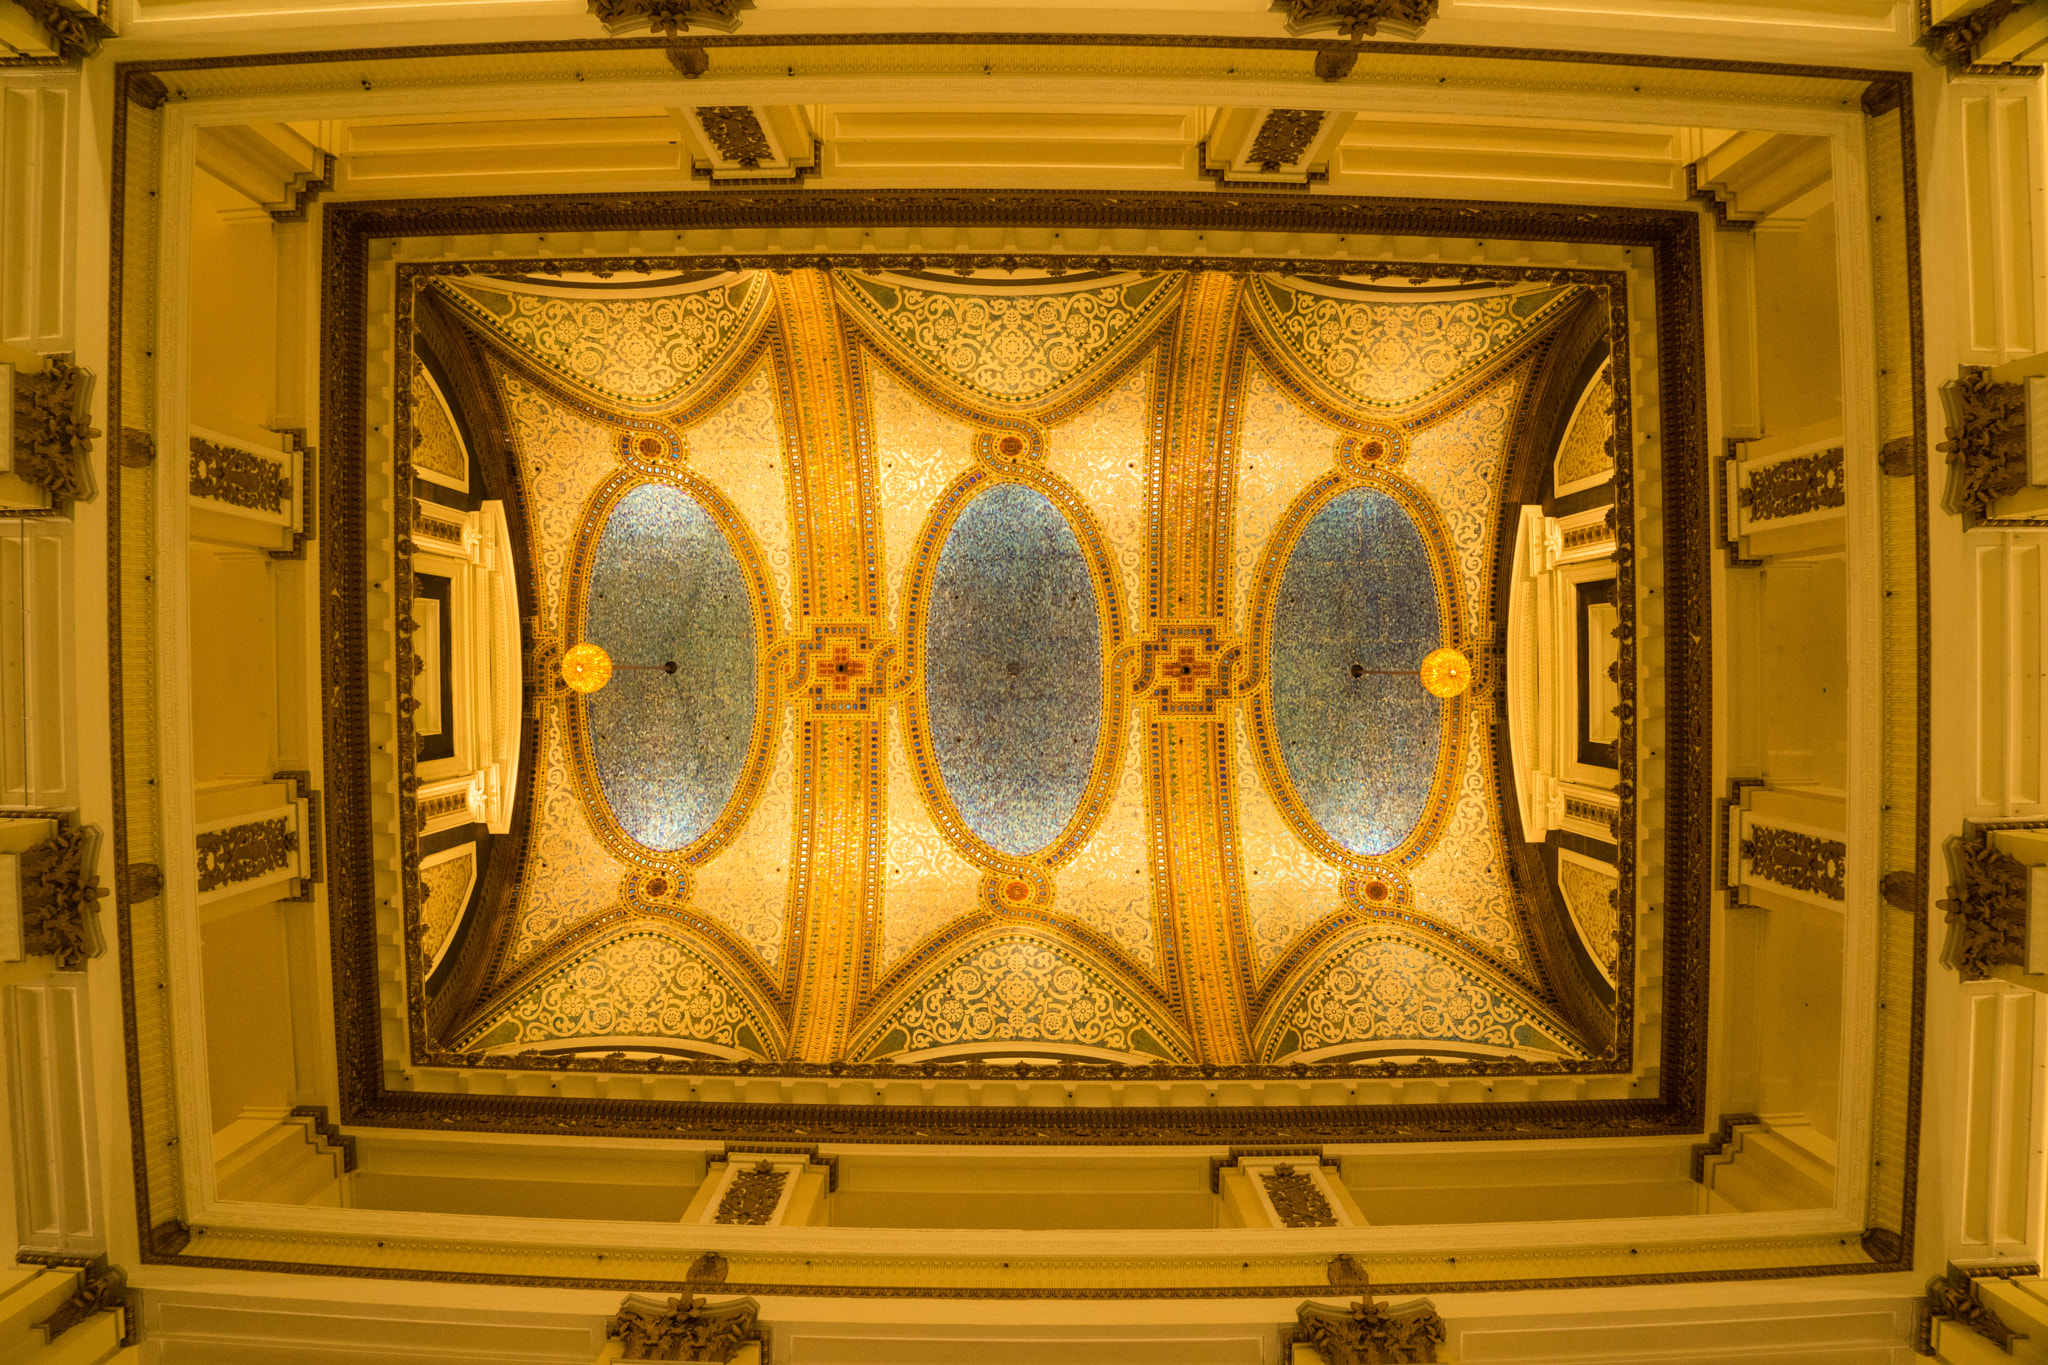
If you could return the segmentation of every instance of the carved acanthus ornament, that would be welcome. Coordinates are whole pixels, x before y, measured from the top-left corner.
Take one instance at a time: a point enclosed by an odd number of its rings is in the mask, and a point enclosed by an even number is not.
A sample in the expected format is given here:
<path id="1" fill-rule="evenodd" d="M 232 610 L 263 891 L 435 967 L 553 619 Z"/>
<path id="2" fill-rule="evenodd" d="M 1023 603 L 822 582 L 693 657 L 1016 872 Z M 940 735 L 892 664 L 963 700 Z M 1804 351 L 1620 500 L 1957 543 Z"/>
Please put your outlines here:
<path id="1" fill-rule="evenodd" d="M 1262 172 L 1270 173 L 1297 166 L 1308 153 L 1326 118 L 1325 110 L 1274 109 L 1269 111 L 1253 140 L 1247 159 L 1257 164 Z"/>
<path id="2" fill-rule="evenodd" d="M 1314 1227 L 1337 1226 L 1338 1220 L 1327 1199 L 1312 1177 L 1289 1164 L 1282 1163 L 1261 1174 L 1266 1192 L 1283 1224 L 1288 1227 Z"/>
<path id="3" fill-rule="evenodd" d="M 123 1315 L 123 1331 L 118 1344 L 125 1346 L 132 1345 L 139 1335 L 138 1295 L 126 1287 L 124 1271 L 110 1265 L 103 1256 L 80 1266 L 80 1287 L 48 1317 L 35 1325 L 42 1328 L 44 1344 L 48 1344 L 72 1328 L 99 1314 L 117 1312 Z"/>
<path id="4" fill-rule="evenodd" d="M 641 28 L 673 38 L 680 32 L 687 31 L 692 23 L 729 32 L 739 27 L 739 9 L 751 7 L 750 0 L 590 0 L 590 12 L 614 35 Z"/>
<path id="5" fill-rule="evenodd" d="M 1917 41 L 1934 60 L 1956 73 L 1960 73 L 1976 63 L 1976 50 L 1985 37 L 2010 14 L 2021 8 L 2025 0 L 1989 0 L 1989 2 L 1952 20 L 1930 26 Z"/>
<path id="6" fill-rule="evenodd" d="M 1339 30 L 1348 38 L 1357 41 L 1376 36 L 1383 26 L 1394 36 L 1415 37 L 1437 13 L 1437 0 L 1278 0 L 1274 7 L 1287 11 L 1289 32 L 1298 34 L 1331 29 Z"/>
<path id="7" fill-rule="evenodd" d="M 1430 1301 L 1422 1298 L 1393 1309 L 1369 1297 L 1352 1303 L 1348 1311 L 1310 1301 L 1300 1304 L 1292 1340 L 1315 1348 L 1330 1365 L 1402 1365 L 1409 1362 L 1436 1362 L 1436 1348 L 1447 1338 L 1443 1323 Z"/>
<path id="8" fill-rule="evenodd" d="M 292 499 L 292 482 L 284 464 L 245 450 L 221 445 L 195 436 L 190 439 L 189 491 L 192 496 L 206 498 L 246 509 L 274 513 L 284 512 Z"/>
<path id="9" fill-rule="evenodd" d="M 101 432 L 90 425 L 87 407 L 92 379 L 91 374 L 61 357 L 48 357 L 41 373 L 15 375 L 13 403 L 14 417 L 13 470 L 19 477 L 46 490 L 53 499 L 77 499 L 85 496 L 85 459 Z"/>
<path id="10" fill-rule="evenodd" d="M 1749 470 L 1748 487 L 1738 490 L 1738 504 L 1749 510 L 1752 521 L 1774 520 L 1841 507 L 1846 503 L 1844 480 L 1844 450 L 1840 446 L 1822 452 L 1791 458 Z"/>
<path id="11" fill-rule="evenodd" d="M 48 33 L 50 46 L 64 62 L 79 61 L 96 53 L 102 39 L 115 36 L 114 30 L 95 14 L 74 8 L 57 0 L 15 0 L 16 4 L 31 15 Z"/>
<path id="12" fill-rule="evenodd" d="M 81 970 L 86 959 L 98 956 L 105 948 L 96 921 L 96 902 L 109 893 L 99 886 L 93 867 L 98 834 L 93 827 L 73 826 L 19 855 L 24 947 L 29 954 L 54 956 L 58 970 Z"/>
<path id="13" fill-rule="evenodd" d="M 1952 884 L 1949 897 L 1938 902 L 1954 932 L 1951 962 L 1966 981 L 1988 979 L 1995 967 L 2024 964 L 2028 889 L 2028 869 L 2016 859 L 1981 838 L 1951 845 L 1959 884 Z"/>
<path id="14" fill-rule="evenodd" d="M 1843 873 L 1846 845 L 1839 840 L 1828 840 L 1790 830 L 1758 824 L 1741 840 L 1740 851 L 1755 877 L 1788 888 L 1839 901 L 1845 899 Z"/>
<path id="15" fill-rule="evenodd" d="M 789 1173 L 764 1158 L 750 1168 L 735 1174 L 720 1203 L 713 1221 L 722 1224 L 766 1225 L 774 1214 Z"/>
<path id="16" fill-rule="evenodd" d="M 720 157 L 746 169 L 757 169 L 762 161 L 773 159 L 774 153 L 758 117 L 751 106 L 743 105 L 698 106 L 695 111 L 701 125 Z"/>
<path id="17" fill-rule="evenodd" d="M 607 1324 L 607 1335 L 623 1344 L 621 1359 L 714 1362 L 729 1362 L 745 1343 L 761 1340 L 757 1301 L 745 1297 L 714 1306 L 702 1298 L 686 1295 L 664 1301 L 643 1296 L 632 1296 L 623 1301 L 618 1314 Z"/>
<path id="18" fill-rule="evenodd" d="M 282 816 L 200 833 L 196 836 L 198 889 L 203 894 L 233 884 L 250 881 L 286 867 L 298 849 L 298 836 Z"/>
<path id="19" fill-rule="evenodd" d="M 1968 1329 L 2010 1354 L 2012 1340 L 2017 1336 L 1978 1295 L 1974 1278 L 1950 1265 L 1947 1275 L 1932 1280 L 1928 1286 L 1926 1304 L 1928 1321 L 1940 1319 Z"/>
<path id="20" fill-rule="evenodd" d="M 1942 398 L 1949 417 L 1946 432 L 1948 439 L 1937 446 L 1955 470 L 1955 508 L 1967 516 L 1980 519 L 1991 517 L 1994 502 L 2026 486 L 2028 479 L 2023 385 L 1993 382 L 1986 367 L 1962 366 L 1959 379 L 1943 385 Z"/>

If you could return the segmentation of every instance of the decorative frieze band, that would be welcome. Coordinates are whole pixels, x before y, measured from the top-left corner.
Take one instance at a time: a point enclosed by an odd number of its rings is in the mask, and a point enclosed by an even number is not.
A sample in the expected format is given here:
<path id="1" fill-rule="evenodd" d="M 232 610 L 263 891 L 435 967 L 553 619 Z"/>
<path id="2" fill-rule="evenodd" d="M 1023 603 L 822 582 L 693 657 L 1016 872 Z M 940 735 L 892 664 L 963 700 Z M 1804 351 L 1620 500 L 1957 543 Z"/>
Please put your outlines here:
<path id="1" fill-rule="evenodd" d="M 1327 117 L 1325 110 L 1275 109 L 1269 111 L 1254 137 L 1247 158 L 1268 173 L 1297 166 L 1307 155 Z"/>
<path id="2" fill-rule="evenodd" d="M 1748 469 L 1748 484 L 1737 492 L 1738 505 L 1748 510 L 1751 521 L 1775 520 L 1843 507 L 1847 501 L 1843 482 L 1844 449 L 1838 446 L 1816 453 L 1794 457 Z"/>
<path id="3" fill-rule="evenodd" d="M 2022 7 L 2024 0 L 1989 0 L 1985 4 L 1925 29 L 1917 41 L 1935 61 L 1945 66 L 1954 74 L 1964 74 L 1977 63 L 1976 53 L 1983 40 L 2008 16 Z"/>
<path id="4" fill-rule="evenodd" d="M 749 1296 L 714 1305 L 704 1298 L 687 1294 L 664 1301 L 646 1296 L 628 1296 L 607 1325 L 607 1337 L 622 1344 L 620 1359 L 729 1363 L 747 1343 L 764 1341 L 757 1301 Z"/>
<path id="5" fill-rule="evenodd" d="M 289 512 L 293 496 L 292 480 L 284 461 L 271 459 L 255 452 L 195 436 L 190 437 L 189 493 L 194 497 L 203 498 L 254 511 L 280 514 Z"/>
<path id="6" fill-rule="evenodd" d="M 265 818 L 199 833 L 196 837 L 197 852 L 198 890 L 202 895 L 237 883 L 254 881 L 290 866 L 299 850 L 298 835 L 286 817 Z"/>
<path id="7" fill-rule="evenodd" d="M 773 159 L 774 153 L 759 119 L 750 105 L 717 105 L 696 107 L 698 120 L 719 156 L 748 170 L 758 169 L 762 161 Z"/>
<path id="8" fill-rule="evenodd" d="M 1836 901 L 1845 901 L 1844 872 L 1846 846 L 1843 842 L 1767 825 L 1753 824 L 1740 845 L 1741 857 L 1748 862 L 1752 877 Z"/>

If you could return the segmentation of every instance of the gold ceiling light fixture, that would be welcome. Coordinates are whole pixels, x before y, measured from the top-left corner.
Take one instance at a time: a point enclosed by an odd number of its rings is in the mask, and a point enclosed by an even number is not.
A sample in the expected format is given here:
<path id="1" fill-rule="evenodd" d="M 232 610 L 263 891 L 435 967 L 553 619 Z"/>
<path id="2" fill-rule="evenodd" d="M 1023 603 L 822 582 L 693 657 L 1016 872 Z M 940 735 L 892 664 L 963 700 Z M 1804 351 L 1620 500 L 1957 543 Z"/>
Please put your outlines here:
<path id="1" fill-rule="evenodd" d="M 1415 676 L 1429 693 L 1443 699 L 1455 698 L 1468 690 L 1472 682 L 1472 667 L 1468 657 L 1454 648 L 1441 647 L 1427 655 L 1418 670 L 1370 669 L 1354 664 L 1350 671 L 1354 678 L 1370 675 L 1383 676 Z"/>
<path id="2" fill-rule="evenodd" d="M 673 675 L 678 667 L 674 660 L 655 665 L 616 664 L 605 649 L 594 643 L 586 641 L 575 644 L 563 653 L 558 670 L 566 685 L 576 692 L 587 695 L 597 692 L 607 685 L 615 670 L 658 671 Z"/>

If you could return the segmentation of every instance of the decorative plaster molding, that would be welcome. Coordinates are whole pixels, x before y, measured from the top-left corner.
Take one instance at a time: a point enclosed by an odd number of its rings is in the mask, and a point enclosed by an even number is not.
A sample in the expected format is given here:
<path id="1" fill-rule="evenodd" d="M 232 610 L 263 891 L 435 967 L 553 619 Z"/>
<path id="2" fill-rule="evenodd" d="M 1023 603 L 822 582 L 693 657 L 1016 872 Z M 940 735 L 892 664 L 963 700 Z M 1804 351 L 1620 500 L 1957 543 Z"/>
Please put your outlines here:
<path id="1" fill-rule="evenodd" d="M 16 1256 L 17 1263 L 41 1265 L 51 1269 L 76 1268 L 80 1274 L 79 1288 L 48 1317 L 35 1324 L 42 1328 L 45 1345 L 94 1316 L 109 1312 L 121 1314 L 122 1333 L 117 1344 L 123 1347 L 133 1346 L 140 1338 L 140 1294 L 126 1286 L 124 1270 L 110 1265 L 104 1255 L 91 1259 L 23 1253 Z"/>
<path id="2" fill-rule="evenodd" d="M 717 1223 L 762 1226 L 770 1222 L 779 1204 L 790 1173 L 764 1158 L 748 1169 L 736 1173 L 724 1194 L 713 1220 Z"/>
<path id="3" fill-rule="evenodd" d="M 714 1306 L 705 1299 L 688 1295 L 662 1300 L 636 1295 L 624 1299 L 616 1316 L 607 1323 L 607 1337 L 623 1343 L 622 1360 L 729 1362 L 744 1344 L 765 1341 L 758 1322 L 759 1304 L 751 1297 L 736 1299 Z"/>
<path id="4" fill-rule="evenodd" d="M 1844 450 L 1840 447 L 1754 467 L 1748 471 L 1748 486 L 1737 489 L 1738 505 L 1749 510 L 1752 521 L 1775 520 L 1846 506 Z"/>
<path id="5" fill-rule="evenodd" d="M 1383 27 L 1391 36 L 1412 38 L 1419 35 L 1438 10 L 1437 0 L 1276 0 L 1273 8 L 1286 10 L 1288 32 L 1297 35 L 1332 29 L 1341 30 L 1346 38 L 1356 41 L 1378 36 Z"/>
<path id="6" fill-rule="evenodd" d="M 109 893 L 99 886 L 94 869 L 98 832 L 94 827 L 73 825 L 19 856 L 24 949 L 30 954 L 54 956 L 58 970 L 81 971 L 86 960 L 104 952 L 104 942 L 97 923 L 96 901 Z"/>
<path id="7" fill-rule="evenodd" d="M 1737 1127 L 1759 1124 L 1762 1120 L 1754 1113 L 1737 1113 L 1722 1115 L 1717 1132 L 1709 1135 L 1706 1142 L 1695 1144 L 1691 1150 L 1691 1179 L 1696 1183 L 1705 1184 L 1706 1162 L 1721 1153 L 1733 1139 Z"/>
<path id="8" fill-rule="evenodd" d="M 1947 67 L 1952 74 L 1966 74 L 1976 63 L 1976 50 L 1983 40 L 2004 18 L 2022 7 L 2024 0 L 1989 0 L 1985 4 L 1947 21 L 1926 27 L 1917 41 L 1934 61 Z"/>
<path id="9" fill-rule="evenodd" d="M 1369 1274 L 1355 1258 L 1348 1254 L 1340 1254 L 1332 1259 L 1327 1268 L 1330 1285 L 1339 1288 L 1362 1288 L 1370 1284 Z"/>
<path id="10" fill-rule="evenodd" d="M 1283 1162 L 1260 1174 L 1267 1194 L 1283 1224 L 1289 1228 L 1338 1226 L 1337 1216 L 1314 1179 Z"/>
<path id="11" fill-rule="evenodd" d="M 752 7 L 751 0 L 589 0 L 590 12 L 615 36 L 643 28 L 673 38 L 694 24 L 730 33 L 740 25 L 739 10 Z"/>
<path id="12" fill-rule="evenodd" d="M 701 42 L 676 42 L 667 48 L 668 59 L 677 72 L 686 78 L 695 79 L 701 76 L 708 70 L 709 62 L 708 54 Z"/>
<path id="13" fill-rule="evenodd" d="M 153 899 L 162 894 L 163 880 L 160 867 L 155 862 L 129 863 L 125 870 L 127 899 L 132 904 Z"/>
<path id="14" fill-rule="evenodd" d="M 301 1105 L 289 1110 L 290 1117 L 310 1120 L 311 1135 L 322 1150 L 338 1151 L 342 1157 L 344 1174 L 357 1169 L 356 1142 L 354 1135 L 346 1134 L 330 1120 L 328 1108 L 323 1105 Z"/>
<path id="15" fill-rule="evenodd" d="M 16 4 L 31 15 L 48 33 L 50 46 L 64 62 L 81 61 L 96 54 L 102 40 L 115 36 L 115 30 L 96 14 L 74 8 L 57 0 L 15 0 Z"/>
<path id="16" fill-rule="evenodd" d="M 723 1255 L 715 1252 L 704 1252 L 692 1262 L 685 1275 L 686 1282 L 697 1284 L 723 1284 L 729 1276 L 729 1263 Z"/>
<path id="17" fill-rule="evenodd" d="M 255 452 L 226 446 L 193 435 L 190 439 L 189 495 L 252 510 L 278 513 L 286 511 L 292 500 L 291 479 L 283 463 L 262 457 Z"/>
<path id="18" fill-rule="evenodd" d="M 155 438 L 148 432 L 133 428 L 122 428 L 117 448 L 116 461 L 120 466 L 132 468 L 146 468 L 152 466 L 156 457 Z"/>
<path id="19" fill-rule="evenodd" d="M 1881 473 L 1888 477 L 1911 477 L 1914 472 L 1914 454 L 1915 440 L 1911 437 L 1898 437 L 1885 443 L 1880 452 L 1879 465 Z"/>
<path id="20" fill-rule="evenodd" d="M 1269 111 L 1255 135 L 1247 158 L 1257 163 L 1262 171 L 1269 173 L 1293 167 L 1305 157 L 1323 126 L 1328 114 L 1323 110 L 1275 109 Z"/>
<path id="21" fill-rule="evenodd" d="M 1977 1293 L 1976 1280 L 1983 1277 L 1961 1270 L 1951 1263 L 1944 1276 L 1933 1278 L 1928 1285 L 1921 1333 L 1920 1352 L 1931 1355 L 1932 1324 L 1937 1320 L 1949 1322 L 1973 1332 L 2009 1354 L 2013 1339 L 2025 1336 L 2008 1326 Z"/>
<path id="22" fill-rule="evenodd" d="M 762 161 L 772 159 L 774 154 L 760 120 L 750 105 L 712 105 L 696 107 L 696 114 L 707 136 L 720 156 L 748 170 L 758 169 Z"/>
<path id="23" fill-rule="evenodd" d="M 1981 833 L 1975 838 L 1952 841 L 1950 849 L 1959 882 L 1951 884 L 1949 897 L 1938 902 L 1954 932 L 1949 959 L 1965 981 L 1989 979 L 1994 967 L 2024 964 L 2029 874 L 2023 864 L 1995 846 Z"/>
<path id="24" fill-rule="evenodd" d="M 1935 448 L 1947 454 L 1954 474 L 1951 507 L 1973 521 L 1991 518 L 1995 501 L 2026 486 L 2028 480 L 2024 385 L 1994 382 L 1987 367 L 1963 365 L 1958 379 L 1944 384 L 1940 393 L 1948 415 L 1947 438 Z"/>
<path id="25" fill-rule="evenodd" d="M 1369 1297 L 1352 1303 L 1348 1312 L 1310 1300 L 1299 1305 L 1291 1341 L 1312 1347 L 1331 1365 L 1393 1365 L 1408 1362 L 1435 1362 L 1437 1348 L 1447 1338 L 1443 1322 L 1429 1299 L 1417 1299 L 1393 1309 Z"/>
<path id="26" fill-rule="evenodd" d="M 50 356 L 40 374 L 15 372 L 13 390 L 13 472 L 47 491 L 54 501 L 87 498 L 87 458 L 100 431 L 90 425 L 88 405 L 92 381 L 91 373 L 71 363 L 66 356 Z"/>
<path id="27" fill-rule="evenodd" d="M 298 836 L 283 816 L 201 832 L 195 836 L 199 893 L 203 894 L 238 883 L 250 881 L 287 867 L 298 850 Z"/>
<path id="28" fill-rule="evenodd" d="M 1847 850 L 1845 843 L 1763 824 L 1751 824 L 1751 833 L 1740 841 L 1740 853 L 1757 879 L 1838 901 L 1845 900 L 1844 865 Z"/>

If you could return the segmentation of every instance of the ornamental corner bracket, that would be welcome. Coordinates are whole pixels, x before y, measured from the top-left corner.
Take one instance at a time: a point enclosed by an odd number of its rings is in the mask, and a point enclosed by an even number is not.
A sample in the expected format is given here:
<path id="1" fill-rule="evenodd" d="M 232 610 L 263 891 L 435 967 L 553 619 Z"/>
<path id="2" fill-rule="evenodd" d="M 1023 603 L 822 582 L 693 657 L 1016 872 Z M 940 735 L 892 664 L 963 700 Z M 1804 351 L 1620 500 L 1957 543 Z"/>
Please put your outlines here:
<path id="1" fill-rule="evenodd" d="M 1981 832 L 1952 841 L 1950 848 L 1953 876 L 1948 897 L 1938 902 L 1951 932 L 1945 959 L 1967 981 L 1990 979 L 1996 967 L 2024 965 L 2030 877 L 2025 864 L 1991 843 L 1988 834 Z"/>
<path id="2" fill-rule="evenodd" d="M 1946 455 L 1951 472 L 1949 509 L 1961 514 L 1968 525 L 1995 517 L 1994 503 L 2029 484 L 2025 385 L 2019 383 L 1994 381 L 1987 367 L 1963 365 L 1958 378 L 1943 385 L 1941 395 L 1947 417 L 1946 438 L 1935 448 Z"/>
<path id="3" fill-rule="evenodd" d="M 740 11 L 752 7 L 752 0 L 589 0 L 589 10 L 613 37 L 643 31 L 663 34 L 672 39 L 695 26 L 730 33 L 740 25 Z M 698 72 L 683 71 L 688 76 Z"/>
<path id="4" fill-rule="evenodd" d="M 47 496 L 50 512 L 63 512 L 67 503 L 92 497 L 88 457 L 100 432 L 89 423 L 93 374 L 71 363 L 67 356 L 45 356 L 40 372 L 12 371 L 12 474 Z"/>
<path id="5" fill-rule="evenodd" d="M 1922 1355 L 1934 1355 L 1932 1338 L 1936 1321 L 1943 1322 L 1976 1334 L 2008 1354 L 2012 1353 L 2012 1341 L 2027 1336 L 2007 1325 L 1979 1293 L 1979 1280 L 1998 1279 L 2018 1271 L 2010 1270 L 1988 1273 L 1961 1270 L 1951 1263 L 1944 1275 L 1929 1281 L 1921 1319 L 1918 1348 Z"/>
<path id="6" fill-rule="evenodd" d="M 1347 1310 L 1311 1300 L 1299 1305 L 1291 1342 L 1314 1349 L 1328 1365 L 1404 1365 L 1409 1362 L 1437 1362 L 1437 1349 L 1446 1341 L 1445 1325 L 1429 1299 L 1416 1299 L 1395 1307 L 1373 1299 L 1368 1290 L 1366 1298 L 1352 1302 Z"/>
<path id="7" fill-rule="evenodd" d="M 57 970 L 82 971 L 85 961 L 106 951 L 98 920 L 97 902 L 110 893 L 100 886 L 95 871 L 99 837 L 97 828 L 73 824 L 17 855 L 22 946 L 27 955 L 54 957 Z"/>
<path id="8" fill-rule="evenodd" d="M 1415 39 L 1436 15 L 1439 0 L 1276 0 L 1272 9 L 1286 12 L 1288 33 L 1299 36 L 1315 32 L 1336 30 L 1353 43 L 1380 36 Z M 1327 79 L 1338 78 L 1328 73 L 1319 57 L 1316 73 Z"/>
<path id="9" fill-rule="evenodd" d="M 607 1338 L 622 1343 L 621 1360 L 651 1360 L 715 1362 L 721 1365 L 732 1360 L 746 1344 L 765 1341 L 757 1301 L 748 1296 L 714 1305 L 704 1298 L 687 1294 L 665 1300 L 636 1294 L 622 1301 L 618 1314 L 607 1323 Z"/>

